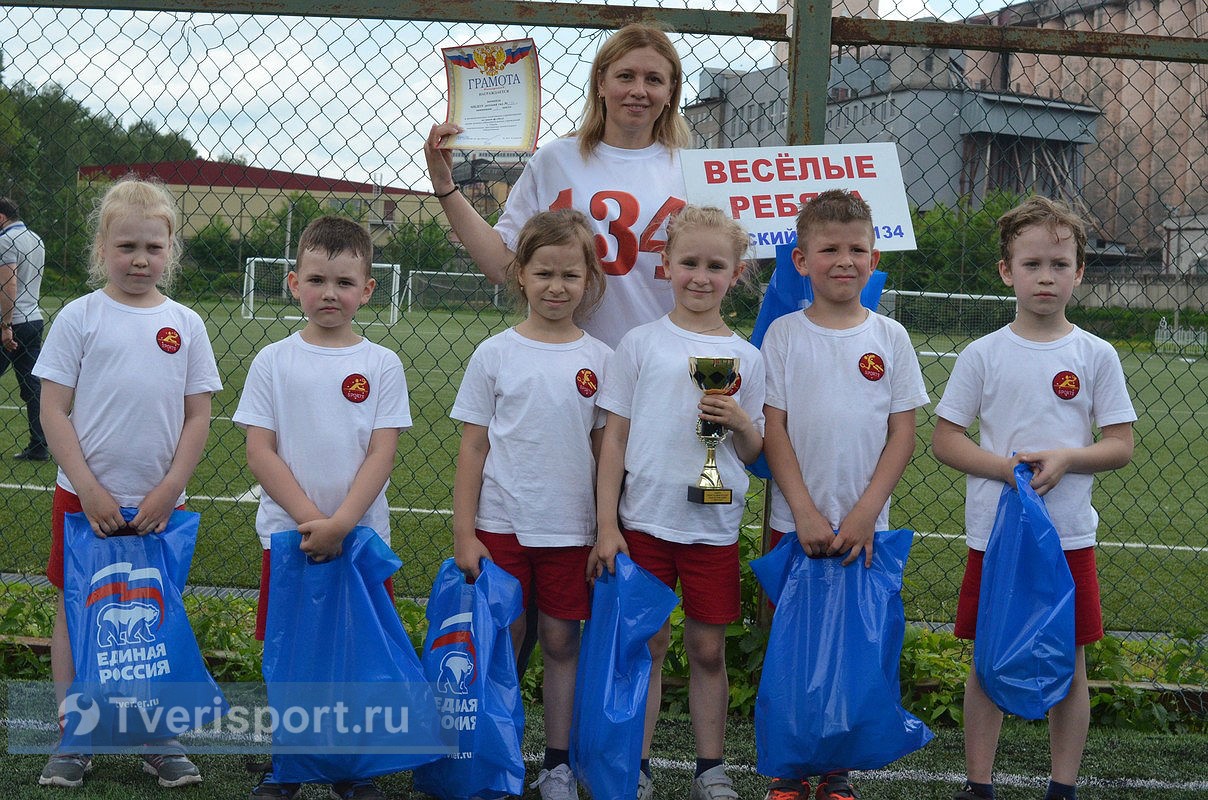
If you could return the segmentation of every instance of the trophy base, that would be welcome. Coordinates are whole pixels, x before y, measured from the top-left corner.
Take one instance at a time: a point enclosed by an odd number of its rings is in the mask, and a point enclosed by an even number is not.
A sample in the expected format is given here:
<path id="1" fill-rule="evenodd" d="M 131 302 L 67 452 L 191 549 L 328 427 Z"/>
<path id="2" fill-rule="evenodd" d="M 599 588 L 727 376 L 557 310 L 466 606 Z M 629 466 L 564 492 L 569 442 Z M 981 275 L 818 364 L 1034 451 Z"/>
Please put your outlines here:
<path id="1" fill-rule="evenodd" d="M 699 504 L 732 504 L 732 490 L 727 488 L 714 489 L 695 486 L 688 486 L 687 499 L 691 502 Z"/>

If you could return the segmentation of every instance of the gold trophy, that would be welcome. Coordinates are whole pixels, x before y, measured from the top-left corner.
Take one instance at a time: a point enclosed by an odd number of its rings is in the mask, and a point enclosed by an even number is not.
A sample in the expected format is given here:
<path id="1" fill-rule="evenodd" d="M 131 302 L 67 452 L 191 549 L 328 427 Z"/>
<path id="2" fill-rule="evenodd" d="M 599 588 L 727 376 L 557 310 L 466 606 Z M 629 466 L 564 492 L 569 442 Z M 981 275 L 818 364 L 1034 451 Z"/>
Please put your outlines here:
<path id="1" fill-rule="evenodd" d="M 722 484 L 715 458 L 715 451 L 730 431 L 721 424 L 703 420 L 697 417 L 696 434 L 706 448 L 706 460 L 696 485 L 688 487 L 688 501 L 700 504 L 732 504 L 732 490 Z M 730 393 L 739 381 L 739 359 L 734 357 L 689 357 L 690 375 L 694 383 L 705 395 Z"/>

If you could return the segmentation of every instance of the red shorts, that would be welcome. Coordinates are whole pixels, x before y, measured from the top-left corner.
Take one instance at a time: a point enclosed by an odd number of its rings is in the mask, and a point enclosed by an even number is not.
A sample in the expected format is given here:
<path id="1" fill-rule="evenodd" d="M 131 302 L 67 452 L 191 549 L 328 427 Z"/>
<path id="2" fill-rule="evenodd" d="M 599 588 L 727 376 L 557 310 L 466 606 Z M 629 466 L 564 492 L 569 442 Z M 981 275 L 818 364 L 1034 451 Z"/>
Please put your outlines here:
<path id="1" fill-rule="evenodd" d="M 1074 603 L 1075 615 L 1075 644 L 1080 647 L 1104 638 L 1101 607 L 1094 546 L 1080 549 L 1063 551 L 1074 581 L 1075 593 Z M 984 551 L 970 549 L 966 568 L 959 595 L 954 634 L 961 639 L 975 639 L 975 634 Z"/>
<path id="2" fill-rule="evenodd" d="M 51 584 L 62 591 L 64 584 L 63 570 L 64 564 L 64 516 L 68 513 L 82 512 L 82 508 L 78 496 L 56 485 L 54 491 L 52 503 L 52 540 L 50 553 L 46 569 L 46 575 Z"/>
<path id="3" fill-rule="evenodd" d="M 83 512 L 78 496 L 56 485 L 52 502 L 52 540 L 50 553 L 46 569 L 46 575 L 51 584 L 61 591 L 64 584 L 63 572 L 64 562 L 64 516 L 69 513 Z M 178 510 L 184 509 L 183 504 Z"/>
<path id="4" fill-rule="evenodd" d="M 549 617 L 567 620 L 583 620 L 590 617 L 590 592 L 586 577 L 586 565 L 592 548 L 588 546 L 546 547 L 527 547 L 521 544 L 515 534 L 503 534 L 476 530 L 477 537 L 489 550 L 493 561 L 520 582 L 526 609 L 531 592 L 535 587 L 537 608 Z"/>
<path id="5" fill-rule="evenodd" d="M 262 564 L 260 588 L 258 595 L 255 634 L 255 638 L 259 641 L 264 641 L 266 628 L 270 577 L 271 555 L 271 550 L 265 548 L 262 552 Z M 392 578 L 388 578 L 383 582 L 392 600 L 394 596 Z"/>
<path id="6" fill-rule="evenodd" d="M 665 541 L 638 531 L 623 530 L 632 561 L 656 576 L 673 590 L 679 581 L 686 616 L 705 624 L 726 624 L 740 619 L 740 564 L 738 543 L 722 546 L 702 544 L 684 544 Z"/>

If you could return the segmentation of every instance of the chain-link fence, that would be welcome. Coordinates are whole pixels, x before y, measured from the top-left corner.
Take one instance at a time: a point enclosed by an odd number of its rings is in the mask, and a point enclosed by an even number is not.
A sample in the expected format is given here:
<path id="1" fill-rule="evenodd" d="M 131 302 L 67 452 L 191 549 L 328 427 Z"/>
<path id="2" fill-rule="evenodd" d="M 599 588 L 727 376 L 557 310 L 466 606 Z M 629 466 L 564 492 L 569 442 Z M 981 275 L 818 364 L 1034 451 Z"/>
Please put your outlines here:
<path id="1" fill-rule="evenodd" d="M 64 302 L 86 291 L 87 214 L 104 181 L 132 172 L 161 179 L 180 201 L 188 264 L 173 295 L 204 315 L 223 376 L 206 454 L 190 486 L 190 507 L 203 515 L 203 530 L 190 581 L 232 595 L 258 586 L 260 556 L 253 525 L 258 491 L 245 463 L 243 433 L 230 422 L 251 357 L 301 324 L 281 285 L 300 232 L 312 217 L 335 210 L 364 222 L 377 244 L 377 299 L 364 313 L 365 335 L 402 354 L 416 423 L 403 439 L 389 494 L 397 550 L 405 561 L 398 591 L 422 598 L 439 561 L 451 553 L 450 508 L 458 429 L 446 418 L 466 361 L 476 344 L 515 321 L 506 303 L 450 240 L 423 168 L 422 137 L 446 112 L 440 47 L 531 36 L 539 49 L 543 89 L 541 142 L 572 132 L 579 120 L 590 61 L 612 26 L 631 18 L 665 23 L 685 63 L 685 109 L 698 147 L 887 141 L 897 142 L 920 249 L 882 260 L 891 277 L 884 307 L 912 333 L 933 401 L 939 399 L 956 353 L 973 338 L 1004 324 L 1014 311 L 996 274 L 995 217 L 1033 190 L 1080 204 L 1092 222 L 1089 268 L 1070 316 L 1118 347 L 1139 414 L 1134 462 L 1095 483 L 1106 626 L 1140 648 L 1125 677 L 1165 682 L 1191 677 L 1162 642 L 1196 645 L 1208 616 L 1206 541 L 1208 324 L 1208 115 L 1204 35 L 1208 12 L 1191 0 L 1169 6 L 1036 0 L 1002 8 L 982 0 L 949 5 L 836 6 L 837 21 L 832 29 L 769 3 L 699 10 L 504 3 L 483 4 L 479 23 L 458 3 L 438 22 L 430 10 L 401 3 L 375 17 L 261 16 L 242 4 L 207 3 L 205 13 L 5 6 L 0 12 L 0 192 L 14 198 L 48 250 L 41 307 L 50 321 Z M 963 479 L 937 463 L 927 447 L 935 417 L 930 408 L 920 415 L 918 451 L 894 497 L 893 524 L 919 530 L 907 581 L 909 617 L 936 625 L 952 621 L 963 559 Z M 25 407 L 11 369 L 0 380 L 0 605 L 22 603 L 47 559 L 53 464 L 10 459 L 26 439 Z M 485 217 L 498 212 L 523 161 L 483 151 L 458 162 L 455 175 Z M 748 497 L 748 536 L 758 541 L 763 492 Z M 758 297 L 733 308 L 738 327 L 749 331 Z M 113 388 L 138 403 L 138 388 L 113 375 Z M 925 15 L 964 25 L 892 23 Z M 802 31 L 794 62 L 785 20 Z"/>

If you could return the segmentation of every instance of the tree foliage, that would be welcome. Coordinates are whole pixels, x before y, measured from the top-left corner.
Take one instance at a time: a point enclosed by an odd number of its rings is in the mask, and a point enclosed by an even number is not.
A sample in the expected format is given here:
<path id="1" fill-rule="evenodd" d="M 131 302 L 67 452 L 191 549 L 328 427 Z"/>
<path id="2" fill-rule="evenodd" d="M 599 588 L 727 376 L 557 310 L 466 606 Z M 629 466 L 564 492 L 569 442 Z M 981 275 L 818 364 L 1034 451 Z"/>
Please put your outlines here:
<path id="1" fill-rule="evenodd" d="M 889 273 L 892 288 L 904 290 L 993 294 L 1004 294 L 1004 289 L 996 268 L 999 258 L 997 218 L 1021 201 L 1021 197 L 1012 193 L 997 192 L 989 195 L 980 207 L 974 208 L 964 202 L 951 207 L 939 203 L 924 213 L 915 208 L 911 212 L 917 246 L 915 251 L 891 252 L 883 254 L 880 268 Z"/>
<path id="2" fill-rule="evenodd" d="M 325 213 L 318 199 L 308 194 L 297 192 L 290 194 L 269 216 L 259 219 L 245 237 L 244 248 L 244 258 L 256 257 L 265 258 L 286 258 L 286 248 L 287 234 L 289 243 L 288 257 L 296 259 L 298 242 L 303 231 L 308 224 Z"/>
<path id="3" fill-rule="evenodd" d="M 180 133 L 161 129 L 155 122 L 143 119 L 127 126 L 108 112 L 93 112 L 67 94 L 65 89 L 53 83 L 37 88 L 23 81 L 9 87 L 0 86 L 0 172 L 3 176 L 2 190 L 14 198 L 22 208 L 22 216 L 33 230 L 43 232 L 47 248 L 47 285 L 78 292 L 86 274 L 87 219 L 95 194 L 80 187 L 77 178 L 80 166 L 116 163 L 136 163 L 197 158 L 196 148 Z"/>
<path id="4" fill-rule="evenodd" d="M 401 264 L 405 272 L 418 270 L 423 271 L 446 271 L 457 252 L 449 240 L 447 230 L 434 220 L 428 220 L 421 224 L 406 222 L 399 225 L 388 242 L 383 248 L 382 257 L 385 262 Z"/>

